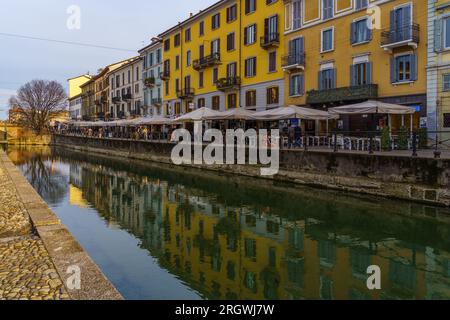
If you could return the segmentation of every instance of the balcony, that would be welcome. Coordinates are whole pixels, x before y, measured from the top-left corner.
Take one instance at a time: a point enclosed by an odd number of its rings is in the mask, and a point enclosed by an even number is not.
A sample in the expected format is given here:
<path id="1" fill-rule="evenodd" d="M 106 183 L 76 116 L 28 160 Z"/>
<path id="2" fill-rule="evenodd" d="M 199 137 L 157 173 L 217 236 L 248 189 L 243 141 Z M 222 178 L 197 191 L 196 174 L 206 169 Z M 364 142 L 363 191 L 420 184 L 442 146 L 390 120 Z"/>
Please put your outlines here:
<path id="1" fill-rule="evenodd" d="M 95 105 L 97 106 L 101 106 L 101 100 L 100 99 L 96 99 L 94 102 Z"/>
<path id="2" fill-rule="evenodd" d="M 122 100 L 124 101 L 128 101 L 132 100 L 132 95 L 131 93 L 127 93 L 127 94 L 122 95 Z"/>
<path id="3" fill-rule="evenodd" d="M 260 43 L 261 47 L 265 49 L 269 49 L 274 47 L 278 47 L 280 43 L 280 34 L 278 33 L 270 33 L 265 35 L 260 38 Z"/>
<path id="4" fill-rule="evenodd" d="M 152 98 L 151 101 L 152 105 L 161 105 L 162 103 L 162 98 Z"/>
<path id="5" fill-rule="evenodd" d="M 190 100 L 194 98 L 195 92 L 193 88 L 185 88 L 178 91 L 177 92 L 177 97 L 180 99 Z"/>
<path id="6" fill-rule="evenodd" d="M 381 33 L 381 47 L 390 52 L 395 48 L 407 46 L 411 47 L 415 49 L 417 48 L 419 42 L 419 38 L 420 26 L 414 23 L 412 24 L 401 27 L 388 30 Z"/>
<path id="7" fill-rule="evenodd" d="M 149 88 L 153 88 L 155 85 L 155 77 L 149 77 L 144 80 L 144 82 L 145 86 Z"/>
<path id="8" fill-rule="evenodd" d="M 298 53 L 286 55 L 282 57 L 282 66 L 283 70 L 287 71 L 291 71 L 304 70 L 305 66 L 305 53 L 301 52 L 303 53 Z"/>
<path id="9" fill-rule="evenodd" d="M 240 77 L 235 76 L 233 77 L 220 78 L 216 83 L 216 86 L 218 90 L 223 91 L 234 91 L 239 90 L 241 84 L 241 80 Z"/>
<path id="10" fill-rule="evenodd" d="M 105 96 L 107 95 L 102 95 L 101 99 L 100 100 L 101 105 L 102 104 L 106 104 L 108 101 L 107 97 Z"/>
<path id="11" fill-rule="evenodd" d="M 198 71 L 209 67 L 217 65 L 221 63 L 220 58 L 220 54 L 218 53 L 214 53 L 210 55 L 193 61 L 193 68 Z"/>
<path id="12" fill-rule="evenodd" d="M 348 102 L 358 100 L 363 100 L 376 99 L 378 96 L 378 84 L 368 84 L 359 86 L 345 87 L 323 90 L 312 90 L 307 92 L 307 104 L 323 104 L 335 102 Z"/>
<path id="13" fill-rule="evenodd" d="M 112 103 L 115 104 L 120 104 L 121 100 L 122 102 L 121 97 L 113 97 L 112 99 Z"/>
<path id="14" fill-rule="evenodd" d="M 160 73 L 160 79 L 164 81 L 169 80 L 170 78 L 170 71 L 166 70 L 164 70 L 164 71 Z"/>

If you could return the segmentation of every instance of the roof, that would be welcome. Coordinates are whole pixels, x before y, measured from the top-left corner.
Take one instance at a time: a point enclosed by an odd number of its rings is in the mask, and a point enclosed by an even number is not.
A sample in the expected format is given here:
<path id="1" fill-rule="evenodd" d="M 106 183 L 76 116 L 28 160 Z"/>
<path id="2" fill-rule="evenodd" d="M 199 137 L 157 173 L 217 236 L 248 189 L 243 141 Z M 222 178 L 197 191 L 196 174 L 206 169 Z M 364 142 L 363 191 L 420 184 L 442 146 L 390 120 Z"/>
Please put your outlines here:
<path id="1" fill-rule="evenodd" d="M 67 81 L 68 81 L 83 77 L 90 79 L 91 77 L 92 76 L 88 74 L 85 74 L 77 76 L 67 79 Z"/>
<path id="2" fill-rule="evenodd" d="M 137 57 L 130 58 L 128 62 L 115 69 L 111 71 L 111 73 L 114 72 L 121 70 L 137 62 L 142 60 L 143 59 L 139 56 L 135 56 Z"/>
<path id="3" fill-rule="evenodd" d="M 68 98 L 68 101 L 71 101 L 81 97 L 82 95 L 82 93 L 79 94 L 74 96 L 70 98 Z"/>
<path id="4" fill-rule="evenodd" d="M 231 0 L 221 0 L 202 10 L 196 14 L 193 15 L 187 19 L 181 22 L 169 29 L 165 31 L 157 36 L 161 38 L 171 33 L 179 28 L 188 24 L 194 21 L 198 18 L 220 7 L 226 3 L 230 1 Z"/>
<path id="5" fill-rule="evenodd" d="M 156 46 L 161 45 L 162 41 L 162 39 L 160 38 L 154 37 L 156 38 L 152 38 L 152 42 L 148 45 L 144 47 L 143 48 L 138 50 L 139 53 L 141 53 L 141 52 Z"/>

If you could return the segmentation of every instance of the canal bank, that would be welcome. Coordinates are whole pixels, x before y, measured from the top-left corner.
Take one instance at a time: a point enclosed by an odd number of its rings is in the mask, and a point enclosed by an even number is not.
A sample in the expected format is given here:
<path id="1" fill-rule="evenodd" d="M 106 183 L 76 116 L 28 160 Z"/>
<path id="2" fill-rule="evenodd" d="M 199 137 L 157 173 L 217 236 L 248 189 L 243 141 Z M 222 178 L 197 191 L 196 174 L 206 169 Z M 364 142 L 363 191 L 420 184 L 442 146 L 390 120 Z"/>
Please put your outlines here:
<path id="1" fill-rule="evenodd" d="M 27 299 L 38 300 L 69 299 L 82 300 L 105 299 L 122 299 L 120 295 L 53 212 L 1 149 L 0 152 L 0 299 Z M 80 270 L 80 287 L 78 288 L 74 275 L 78 274 Z"/>
<path id="2" fill-rule="evenodd" d="M 395 154 L 378 154 L 370 155 L 366 154 L 322 151 L 280 150 L 280 172 L 274 177 L 261 177 L 260 172 L 260 167 L 247 165 L 196 166 L 191 164 L 187 166 L 223 173 L 234 174 L 296 184 L 343 191 L 355 194 L 364 194 L 450 207 L 450 159 L 436 159 L 429 157 L 414 157 Z M 158 162 L 168 164 L 172 164 L 170 156 L 174 143 L 86 137 L 59 135 L 52 136 L 52 145 L 61 146 L 75 150 L 125 158 Z"/>

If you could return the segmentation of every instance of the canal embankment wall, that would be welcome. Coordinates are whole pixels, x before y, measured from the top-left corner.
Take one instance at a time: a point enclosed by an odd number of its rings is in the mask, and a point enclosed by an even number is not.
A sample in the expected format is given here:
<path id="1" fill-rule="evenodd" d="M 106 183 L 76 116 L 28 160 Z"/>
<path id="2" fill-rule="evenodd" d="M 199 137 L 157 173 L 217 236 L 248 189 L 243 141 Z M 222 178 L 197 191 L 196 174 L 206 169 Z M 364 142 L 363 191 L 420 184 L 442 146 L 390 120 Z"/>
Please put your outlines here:
<path id="1" fill-rule="evenodd" d="M 8 216 L 24 216 L 24 226 L 17 232 L 4 233 L 8 238 L 0 238 L 0 245 L 4 243 L 9 246 L 8 257 L 12 257 L 16 254 L 24 257 L 24 261 L 29 261 L 32 265 L 28 270 L 28 266 L 17 266 L 0 274 L 0 284 L 6 284 L 9 294 L 2 298 L 15 299 L 23 298 L 30 299 L 39 299 L 43 298 L 56 299 L 67 297 L 74 300 L 119 300 L 123 298 L 64 225 L 4 152 L 0 148 L 0 171 L 4 174 L 0 184 L 0 191 L 14 201 Z M 36 269 L 48 268 L 52 264 L 56 270 L 55 274 L 45 272 L 37 279 L 38 272 L 26 271 Z M 11 229 L 10 226 L 18 219 L 0 219 L 1 224 L 3 229 Z M 24 273 L 24 279 L 31 280 L 24 283 L 17 283 L 15 272 Z M 55 281 L 60 283 L 61 288 L 55 286 L 60 295 L 53 294 L 51 290 Z M 21 247 L 15 242 L 22 241 L 24 236 L 28 236 L 26 244 Z M 0 300 L 6 289 L 0 286 Z M 26 293 L 25 296 L 14 295 L 16 291 Z M 36 251 L 38 247 L 41 257 L 36 260 Z M 11 282 L 7 281 L 10 274 L 13 278 Z M 0 212 L 1 218 L 8 208 L 4 211 Z M 51 279 L 44 280 L 50 275 Z M 35 243 L 34 247 L 28 243 Z"/>
<path id="2" fill-rule="evenodd" d="M 450 159 L 437 159 L 426 157 L 417 157 L 389 154 L 366 154 L 324 151 L 280 150 L 280 169 L 278 174 L 274 176 L 261 176 L 259 166 L 249 165 L 184 165 L 213 171 L 220 173 L 235 174 L 247 176 L 321 188 L 340 190 L 352 193 L 365 194 L 407 200 L 450 207 Z M 52 144 L 87 153 L 96 153 L 110 156 L 172 164 L 170 156 L 175 143 L 147 141 L 73 136 L 61 135 L 53 135 Z"/>

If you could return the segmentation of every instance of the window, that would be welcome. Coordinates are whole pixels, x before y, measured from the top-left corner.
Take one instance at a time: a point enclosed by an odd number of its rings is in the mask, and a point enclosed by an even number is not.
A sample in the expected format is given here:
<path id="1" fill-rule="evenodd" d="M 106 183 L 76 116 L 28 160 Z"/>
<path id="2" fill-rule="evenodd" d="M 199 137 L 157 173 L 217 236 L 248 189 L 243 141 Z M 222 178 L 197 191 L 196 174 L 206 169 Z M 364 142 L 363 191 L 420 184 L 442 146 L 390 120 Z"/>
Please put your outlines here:
<path id="1" fill-rule="evenodd" d="M 204 21 L 201 21 L 199 24 L 199 36 L 203 36 L 204 34 Z"/>
<path id="2" fill-rule="evenodd" d="M 186 65 L 189 66 L 191 65 L 191 52 L 189 49 L 186 53 Z"/>
<path id="3" fill-rule="evenodd" d="M 165 90 L 166 97 L 168 94 L 169 96 L 169 81 L 165 81 L 165 86 L 164 84 Z"/>
<path id="4" fill-rule="evenodd" d="M 393 83 L 413 81 L 417 80 L 417 56 L 414 54 L 405 55 L 399 56 L 392 58 L 391 65 L 391 82 Z"/>
<path id="5" fill-rule="evenodd" d="M 139 93 L 139 84 L 136 84 L 135 87 L 135 93 Z"/>
<path id="6" fill-rule="evenodd" d="M 220 96 L 213 96 L 212 99 L 212 109 L 215 110 L 220 110 Z"/>
<path id="7" fill-rule="evenodd" d="M 301 74 L 295 74 L 290 76 L 290 86 L 289 95 L 292 96 L 300 96 L 304 94 L 304 76 Z"/>
<path id="8" fill-rule="evenodd" d="M 264 31 L 265 41 L 268 42 L 275 41 L 279 41 L 278 24 L 278 15 L 274 15 L 269 18 L 265 19 Z"/>
<path id="9" fill-rule="evenodd" d="M 202 71 L 200 72 L 199 73 L 199 88 L 203 88 L 204 84 L 204 72 Z"/>
<path id="10" fill-rule="evenodd" d="M 246 99 L 246 107 L 249 107 L 256 106 L 256 90 L 248 90 L 250 91 L 246 91 L 245 95 Z"/>
<path id="11" fill-rule="evenodd" d="M 230 94 L 228 94 L 227 99 L 228 108 L 236 108 L 237 104 L 237 95 L 234 93 Z"/>
<path id="12" fill-rule="evenodd" d="M 276 51 L 271 51 L 273 52 L 269 52 L 269 60 L 268 58 L 269 66 L 269 72 L 275 72 L 277 70 L 276 55 Z"/>
<path id="13" fill-rule="evenodd" d="M 279 88 L 277 87 L 269 87 L 271 88 L 267 88 L 267 104 L 274 104 L 279 103 Z"/>
<path id="14" fill-rule="evenodd" d="M 168 59 L 164 61 L 164 73 L 167 75 L 171 74 L 170 73 L 170 60 Z"/>
<path id="15" fill-rule="evenodd" d="M 448 50 L 449 48 L 450 50 L 450 18 L 447 18 L 442 21 L 444 21 L 443 23 L 444 43 L 444 49 Z"/>
<path id="16" fill-rule="evenodd" d="M 252 57 L 245 60 L 245 76 L 248 77 L 252 77 L 256 76 L 256 57 Z"/>
<path id="17" fill-rule="evenodd" d="M 212 28 L 213 30 L 219 28 L 220 26 L 220 13 L 218 13 L 212 16 Z"/>
<path id="18" fill-rule="evenodd" d="M 353 86 L 359 86 L 369 84 L 372 82 L 372 75 L 371 77 L 372 71 L 372 66 L 370 62 L 365 62 L 361 63 L 358 63 L 351 65 L 351 70 L 350 75 L 351 81 L 350 85 Z"/>
<path id="19" fill-rule="evenodd" d="M 319 81 L 318 85 L 320 90 L 334 89 L 336 86 L 336 79 L 335 75 L 336 75 L 335 69 L 326 69 L 319 71 Z"/>
<path id="20" fill-rule="evenodd" d="M 332 51 L 334 48 L 334 30 L 333 28 L 329 28 L 331 29 L 322 30 L 321 48 L 321 52 L 325 52 Z"/>
<path id="21" fill-rule="evenodd" d="M 256 23 L 245 28 L 244 29 L 244 43 L 245 45 L 249 45 L 255 43 L 256 41 L 257 34 L 256 33 Z"/>
<path id="22" fill-rule="evenodd" d="M 217 39 L 211 42 L 211 53 L 212 55 L 216 54 L 220 54 L 220 39 Z"/>
<path id="23" fill-rule="evenodd" d="M 358 10 L 363 9 L 368 7 L 368 0 L 355 0 L 355 9 Z"/>
<path id="24" fill-rule="evenodd" d="M 227 23 L 229 23 L 235 21 L 237 17 L 237 5 L 235 4 L 232 6 L 227 8 Z"/>
<path id="25" fill-rule="evenodd" d="M 187 42 L 191 41 L 191 28 L 187 28 L 185 31 L 185 41 Z"/>
<path id="26" fill-rule="evenodd" d="M 136 74 L 136 81 L 139 81 L 139 67 L 136 67 L 136 72 L 135 70 Z"/>
<path id="27" fill-rule="evenodd" d="M 266 0 L 266 4 L 269 5 L 276 2 L 278 0 Z"/>
<path id="28" fill-rule="evenodd" d="M 198 108 L 202 108 L 205 107 L 205 98 L 199 98 L 197 102 L 197 106 Z"/>
<path id="29" fill-rule="evenodd" d="M 301 26 L 301 2 L 300 0 L 296 0 L 292 2 L 292 7 L 293 25 L 293 29 L 299 29 Z"/>
<path id="30" fill-rule="evenodd" d="M 329 19 L 333 17 L 334 13 L 334 0 L 322 0 L 322 5 L 323 13 L 322 11 L 323 16 L 323 20 Z"/>
<path id="31" fill-rule="evenodd" d="M 372 33 L 370 28 L 369 30 L 368 22 L 368 18 L 363 18 L 352 23 L 351 26 L 351 44 L 355 44 L 370 41 L 372 37 Z"/>
<path id="32" fill-rule="evenodd" d="M 148 66 L 151 66 L 149 67 L 153 66 L 154 62 L 153 60 L 154 56 L 153 53 L 150 53 L 148 59 Z"/>
<path id="33" fill-rule="evenodd" d="M 443 127 L 446 128 L 450 128 L 450 113 L 444 113 L 443 116 Z"/>
<path id="34" fill-rule="evenodd" d="M 164 49 L 165 51 L 169 51 L 170 49 L 170 39 L 166 39 L 164 42 Z"/>
<path id="35" fill-rule="evenodd" d="M 158 49 L 156 52 L 156 63 L 159 63 L 157 64 L 161 63 L 161 56 L 162 58 L 161 53 L 161 49 Z"/>
<path id="36" fill-rule="evenodd" d="M 178 70 L 180 67 L 180 57 L 178 54 L 175 58 L 175 70 Z"/>
<path id="37" fill-rule="evenodd" d="M 227 66 L 227 77 L 231 78 L 232 77 L 236 77 L 236 75 L 237 63 L 235 62 L 231 63 L 230 62 Z"/>
<path id="38" fill-rule="evenodd" d="M 131 81 L 131 70 L 128 70 L 127 73 L 127 79 L 128 83 L 127 81 L 128 85 Z"/>
<path id="39" fill-rule="evenodd" d="M 175 90 L 176 92 L 180 91 L 180 83 L 179 79 L 175 79 Z"/>
<path id="40" fill-rule="evenodd" d="M 249 14 L 255 11 L 256 11 L 256 0 L 245 0 L 245 14 Z"/>
<path id="41" fill-rule="evenodd" d="M 450 74 L 444 74 L 443 77 L 443 91 L 450 91 Z"/>
<path id="42" fill-rule="evenodd" d="M 288 47 L 289 52 L 288 61 L 288 65 L 302 64 L 304 61 L 304 38 L 302 37 L 298 37 L 300 38 L 296 38 L 289 41 L 289 49 Z"/>
<path id="43" fill-rule="evenodd" d="M 231 51 L 235 49 L 235 34 L 234 32 L 227 35 L 227 51 Z"/>
<path id="44" fill-rule="evenodd" d="M 218 80 L 218 68 L 214 68 L 212 73 L 213 75 L 213 84 L 217 84 L 216 83 Z"/>
<path id="45" fill-rule="evenodd" d="M 176 47 L 180 46 L 181 41 L 181 37 L 179 33 L 175 35 L 174 38 L 174 47 Z"/>

